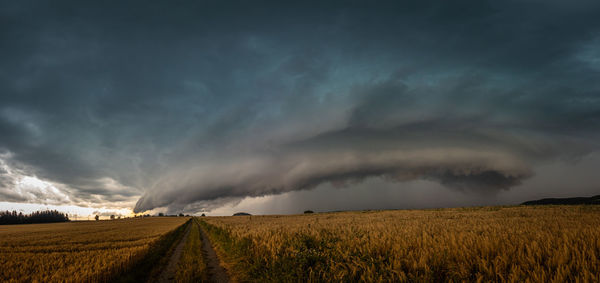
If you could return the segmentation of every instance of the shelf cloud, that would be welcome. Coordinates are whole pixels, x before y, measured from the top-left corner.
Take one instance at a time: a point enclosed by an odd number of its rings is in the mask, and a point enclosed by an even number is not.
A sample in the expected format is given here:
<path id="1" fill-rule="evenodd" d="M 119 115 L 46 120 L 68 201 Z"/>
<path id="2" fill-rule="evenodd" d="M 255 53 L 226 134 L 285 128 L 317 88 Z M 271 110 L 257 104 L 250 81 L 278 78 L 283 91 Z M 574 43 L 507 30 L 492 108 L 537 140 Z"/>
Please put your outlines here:
<path id="1" fill-rule="evenodd" d="M 419 2 L 303 1 L 294 3 L 275 1 L 204 1 L 178 4 L 160 1 L 99 2 L 55 1 L 51 4 L 22 1 L 0 3 L 0 152 L 0 201 L 126 207 L 142 212 L 155 209 L 192 212 L 205 211 L 249 197 L 277 195 L 317 188 L 329 184 L 349 191 L 372 177 L 396 184 L 400 191 L 405 183 L 421 180 L 437 183 L 459 195 L 491 196 L 517 188 L 527 197 L 528 180 L 545 177 L 537 169 L 558 162 L 569 164 L 600 150 L 600 22 L 598 1 L 567 3 L 560 1 L 449 1 Z M 600 180 L 581 180 L 568 189 L 576 191 Z M 25 177 L 33 185 L 22 185 Z"/>

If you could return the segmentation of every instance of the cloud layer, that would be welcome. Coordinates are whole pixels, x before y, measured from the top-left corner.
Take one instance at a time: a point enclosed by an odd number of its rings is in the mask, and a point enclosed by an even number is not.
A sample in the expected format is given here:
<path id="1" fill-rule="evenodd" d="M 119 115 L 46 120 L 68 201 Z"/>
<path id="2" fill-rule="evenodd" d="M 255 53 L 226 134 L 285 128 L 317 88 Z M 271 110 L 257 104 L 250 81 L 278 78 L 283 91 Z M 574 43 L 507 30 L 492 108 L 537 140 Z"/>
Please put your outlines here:
<path id="1" fill-rule="evenodd" d="M 370 177 L 392 181 L 429 180 L 463 193 L 491 194 L 514 187 L 536 174 L 537 167 L 558 160 L 574 160 L 599 149 L 600 109 L 600 23 L 598 2 L 526 1 L 401 2 L 387 1 L 372 4 L 356 1 L 299 2 L 247 1 L 180 3 L 145 1 L 88 3 L 61 1 L 50 4 L 22 1 L 0 5 L 0 201 L 33 202 L 134 206 L 137 212 L 166 206 L 171 211 L 208 209 L 249 196 L 260 196 L 314 188 L 327 183 L 352 188 L 357 182 Z M 17 189 L 27 175 L 52 185 L 55 189 Z"/>

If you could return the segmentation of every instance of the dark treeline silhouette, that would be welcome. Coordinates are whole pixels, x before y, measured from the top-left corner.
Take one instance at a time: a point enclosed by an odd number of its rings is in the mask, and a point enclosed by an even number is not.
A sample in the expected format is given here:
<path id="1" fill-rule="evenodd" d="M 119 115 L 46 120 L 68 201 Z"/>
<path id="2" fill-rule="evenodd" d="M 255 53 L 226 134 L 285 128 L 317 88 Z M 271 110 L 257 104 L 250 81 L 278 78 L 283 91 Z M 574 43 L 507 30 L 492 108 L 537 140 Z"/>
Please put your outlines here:
<path id="1" fill-rule="evenodd" d="M 17 211 L 0 211 L 0 225 L 13 224 L 22 224 L 43 223 L 64 222 L 69 221 L 67 214 L 62 213 L 56 210 L 47 210 L 45 211 L 37 211 L 30 214 L 24 214 L 21 212 L 17 213 Z"/>
<path id="2" fill-rule="evenodd" d="M 594 205 L 592 204 L 600 205 L 600 195 L 589 197 L 584 197 L 562 198 L 548 198 L 537 200 L 527 201 L 521 204 L 523 205 Z"/>

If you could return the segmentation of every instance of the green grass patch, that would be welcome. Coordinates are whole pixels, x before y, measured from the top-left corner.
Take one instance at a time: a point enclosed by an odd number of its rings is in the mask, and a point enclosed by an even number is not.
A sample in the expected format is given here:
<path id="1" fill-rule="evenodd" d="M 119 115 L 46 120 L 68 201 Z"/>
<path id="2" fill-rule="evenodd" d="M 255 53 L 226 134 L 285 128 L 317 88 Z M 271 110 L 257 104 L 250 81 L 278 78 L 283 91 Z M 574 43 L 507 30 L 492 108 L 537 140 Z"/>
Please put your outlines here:
<path id="1" fill-rule="evenodd" d="M 176 277 L 175 276 L 176 282 L 202 282 L 207 280 L 207 275 L 206 264 L 204 261 L 202 253 L 202 243 L 199 228 L 197 224 L 197 220 L 194 219 L 191 225 L 188 237 L 180 259 L 177 266 Z"/>

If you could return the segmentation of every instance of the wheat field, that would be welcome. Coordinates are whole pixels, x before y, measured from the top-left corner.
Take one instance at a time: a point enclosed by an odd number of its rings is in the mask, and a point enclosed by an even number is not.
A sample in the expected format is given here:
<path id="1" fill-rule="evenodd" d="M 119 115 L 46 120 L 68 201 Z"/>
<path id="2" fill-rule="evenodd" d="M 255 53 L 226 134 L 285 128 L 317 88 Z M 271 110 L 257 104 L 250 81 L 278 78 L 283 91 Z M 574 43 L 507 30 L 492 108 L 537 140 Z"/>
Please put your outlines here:
<path id="1" fill-rule="evenodd" d="M 0 282 L 93 282 L 111 280 L 115 274 L 128 270 L 132 265 L 146 257 L 150 246 L 163 236 L 186 222 L 190 218 L 176 217 L 153 217 L 107 221 L 73 222 L 49 224 L 11 225 L 0 226 Z"/>
<path id="2" fill-rule="evenodd" d="M 279 216 L 202 217 L 202 225 L 208 232 L 211 239 L 224 263 L 239 281 L 264 282 L 320 282 L 324 281 L 345 282 L 438 282 L 442 281 L 501 282 L 600 282 L 600 206 L 521 206 L 512 207 L 455 208 L 451 209 L 350 212 Z"/>
<path id="3" fill-rule="evenodd" d="M 206 231 L 222 262 L 234 279 L 241 282 L 477 282 L 600 282 L 600 206 L 537 206 L 458 208 L 449 209 L 344 212 L 281 216 L 199 217 L 190 222 L 188 237 L 183 238 L 187 217 L 158 217 L 109 221 L 0 226 L 0 282 L 86 282 L 111 281 L 128 276 L 126 281 L 141 281 L 131 273 L 152 274 L 155 270 L 140 268 L 138 263 L 153 258 L 147 266 L 160 267 L 170 258 L 169 253 L 180 239 L 185 239 L 183 252 L 177 263 L 175 279 L 180 282 L 197 282 L 207 280 L 208 272 L 203 254 L 199 226 Z M 155 252 L 160 244 L 162 252 Z"/>

